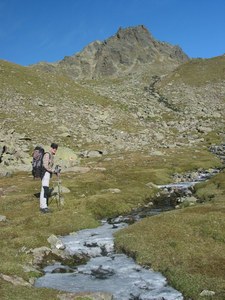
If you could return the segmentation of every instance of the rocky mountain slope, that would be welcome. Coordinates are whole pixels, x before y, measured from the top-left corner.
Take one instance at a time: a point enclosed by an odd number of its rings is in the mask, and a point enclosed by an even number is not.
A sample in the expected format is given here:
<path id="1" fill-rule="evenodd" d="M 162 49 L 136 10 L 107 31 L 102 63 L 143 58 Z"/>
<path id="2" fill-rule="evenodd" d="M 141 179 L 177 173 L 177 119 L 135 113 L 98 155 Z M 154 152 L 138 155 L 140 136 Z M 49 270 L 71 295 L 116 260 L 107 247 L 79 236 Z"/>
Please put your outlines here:
<path id="1" fill-rule="evenodd" d="M 164 42 L 157 41 L 144 26 L 138 26 L 124 29 L 120 28 L 115 35 L 102 42 L 96 41 L 90 44 L 79 53 L 75 54 L 72 56 L 66 56 L 63 60 L 53 64 L 43 63 L 33 66 L 36 68 L 51 72 L 66 74 L 76 80 L 81 79 L 92 79 L 123 76 L 139 72 L 143 73 L 143 68 L 148 69 L 154 69 L 157 73 L 168 70 L 172 70 L 181 63 L 186 62 L 189 58 L 178 46 L 174 46 Z"/>
<path id="2" fill-rule="evenodd" d="M 164 148 L 208 146 L 212 143 L 217 143 L 224 141 L 225 105 L 225 56 L 208 59 L 189 60 L 179 47 L 156 41 L 142 25 L 134 28 L 120 29 L 116 35 L 103 42 L 95 42 L 88 46 L 80 53 L 54 64 L 43 63 L 28 67 L 24 67 L 0 60 L 0 144 L 1 166 L 24 163 L 24 156 L 28 159 L 33 148 L 36 144 L 44 145 L 54 141 L 79 153 L 86 153 L 90 150 L 97 150 L 101 153 L 119 153 L 129 151 L 146 151 L 150 153 L 162 153 Z"/>

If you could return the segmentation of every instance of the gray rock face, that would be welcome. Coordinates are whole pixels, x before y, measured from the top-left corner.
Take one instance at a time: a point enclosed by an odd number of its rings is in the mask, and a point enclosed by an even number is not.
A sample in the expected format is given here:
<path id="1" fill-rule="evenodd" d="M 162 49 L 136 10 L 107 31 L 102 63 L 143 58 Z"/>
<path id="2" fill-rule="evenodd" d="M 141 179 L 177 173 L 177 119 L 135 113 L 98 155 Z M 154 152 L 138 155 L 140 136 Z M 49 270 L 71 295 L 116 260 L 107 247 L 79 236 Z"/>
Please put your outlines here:
<path id="1" fill-rule="evenodd" d="M 30 138 L 25 136 L 25 134 L 19 134 L 12 130 L 6 131 L 0 129 L 0 177 L 5 176 L 11 176 L 12 172 L 17 171 L 29 171 L 31 164 L 31 158 L 28 152 L 29 146 Z"/>
<path id="2" fill-rule="evenodd" d="M 32 139 L 24 134 L 20 134 L 13 130 L 8 131 L 0 129 L 0 177 L 4 177 L 11 176 L 13 172 L 22 171 L 31 172 L 32 166 L 31 164 L 32 160 L 32 153 L 34 146 L 32 143 Z M 63 170 L 77 166 L 79 164 L 79 160 L 77 154 L 72 150 L 66 147 L 61 146 L 58 151 L 57 156 L 55 160 L 55 165 L 60 165 Z M 44 148 L 47 152 L 49 146 L 44 146 Z"/>
<path id="3" fill-rule="evenodd" d="M 103 77 L 124 75 L 141 68 L 145 65 L 149 65 L 157 61 L 161 64 L 167 62 L 178 64 L 182 63 L 188 60 L 188 56 L 179 47 L 155 40 L 146 28 L 143 25 L 135 27 L 131 27 L 124 29 L 120 28 L 115 35 L 102 42 L 96 41 L 90 44 L 79 53 L 72 56 L 68 56 L 55 65 L 55 71 L 62 71 L 74 79 L 88 78 L 90 79 Z M 39 67 L 47 69 L 47 65 L 42 63 Z"/>

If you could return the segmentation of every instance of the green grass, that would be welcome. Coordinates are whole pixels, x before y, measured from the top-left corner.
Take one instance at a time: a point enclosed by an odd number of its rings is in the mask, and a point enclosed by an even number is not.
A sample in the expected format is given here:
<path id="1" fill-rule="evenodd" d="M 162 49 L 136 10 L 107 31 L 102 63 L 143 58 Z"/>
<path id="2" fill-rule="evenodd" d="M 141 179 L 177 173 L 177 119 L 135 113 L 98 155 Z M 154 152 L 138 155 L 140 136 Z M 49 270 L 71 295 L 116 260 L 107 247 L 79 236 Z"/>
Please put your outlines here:
<path id="1" fill-rule="evenodd" d="M 171 284 L 185 295 L 186 299 L 205 299 L 199 295 L 204 290 L 211 290 L 217 294 L 212 299 L 225 299 L 225 279 L 224 275 L 225 249 L 225 221 L 224 217 L 225 209 L 225 173 L 223 172 L 208 181 L 210 182 L 200 184 L 196 187 L 198 196 L 204 204 L 199 204 L 193 207 L 172 211 L 156 216 L 149 218 L 130 226 L 116 234 L 116 246 L 118 250 L 130 253 L 140 264 L 148 266 L 163 273 L 168 279 Z M 211 195 L 215 195 L 212 200 Z"/>
<path id="2" fill-rule="evenodd" d="M 214 58 L 206 59 L 193 59 L 183 64 L 176 69 L 166 78 L 162 81 L 162 85 L 172 81 L 176 83 L 182 82 L 191 86 L 201 86 L 210 83 L 210 84 L 220 82 L 225 79 L 224 69 L 225 63 L 225 56 L 219 56 Z"/>
<path id="3" fill-rule="evenodd" d="M 49 142 L 47 139 L 49 132 L 52 138 L 60 143 L 74 148 L 74 136 L 79 140 L 79 130 L 75 130 L 71 125 L 76 117 L 79 110 L 89 110 L 89 106 L 94 106 L 100 112 L 105 111 L 106 107 L 115 117 L 114 124 L 109 125 L 113 128 L 130 132 L 137 132 L 140 128 L 138 124 L 129 112 L 129 105 L 114 101 L 110 97 L 102 96 L 90 87 L 96 84 L 80 84 L 65 76 L 45 72 L 32 68 L 24 67 L 4 61 L 0 60 L 0 96 L 3 106 L 0 115 L 0 119 L 5 120 L 4 129 L 9 130 L 13 128 L 19 133 L 24 133 L 28 136 L 43 141 L 43 143 Z M 71 132 L 71 136 L 65 138 L 60 136 L 60 132 L 58 128 L 62 121 L 66 128 Z M 82 126 L 87 127 L 87 118 L 82 116 L 80 122 Z M 112 80 L 112 84 L 122 84 L 120 80 Z M 40 130 L 36 130 L 37 122 L 42 125 Z M 102 80 L 99 84 L 104 84 Z M 42 137 L 47 137 L 44 141 Z M 108 85 L 111 83 L 106 81 Z"/>
<path id="4" fill-rule="evenodd" d="M 150 156 L 146 153 L 121 153 L 120 158 L 115 155 L 111 156 L 111 160 L 104 160 L 104 158 L 92 159 L 85 159 L 81 161 L 82 165 L 91 166 L 90 172 L 84 174 L 62 173 L 62 183 L 72 191 L 64 195 L 65 201 L 64 207 L 59 210 L 55 201 L 50 202 L 50 207 L 55 211 L 51 214 L 42 215 L 39 211 L 39 201 L 34 194 L 40 191 L 40 182 L 35 180 L 28 173 L 19 173 L 7 178 L 0 178 L 0 183 L 3 193 L 0 198 L 0 212 L 7 217 L 7 222 L 0 222 L 0 273 L 8 275 L 17 275 L 28 281 L 30 278 L 40 276 L 38 272 L 25 272 L 23 267 L 32 263 L 32 255 L 28 252 L 21 251 L 25 246 L 26 250 L 42 246 L 49 246 L 47 239 L 51 234 L 65 235 L 78 230 L 98 226 L 100 219 L 120 215 L 153 199 L 158 190 L 145 186 L 150 182 L 157 184 L 167 183 L 171 181 L 171 177 L 174 172 L 183 172 L 194 169 L 214 167 L 220 165 L 219 160 L 205 150 L 180 150 L 176 152 L 166 149 L 164 156 Z M 193 216 L 190 220 L 185 210 L 162 215 L 154 219 L 147 219 L 129 228 L 128 232 L 120 233 L 120 237 L 117 242 L 119 249 L 124 249 L 135 256 L 140 263 L 154 266 L 160 269 L 156 260 L 161 256 L 162 271 L 169 270 L 165 273 L 169 278 L 174 286 L 179 286 L 182 291 L 186 292 L 181 283 L 180 274 L 184 273 L 185 280 L 190 284 L 186 277 L 185 270 L 179 267 L 167 265 L 167 260 L 163 257 L 174 252 L 174 248 L 182 257 L 174 257 L 175 260 L 190 268 L 191 260 L 186 259 L 183 264 L 181 260 L 185 258 L 183 251 L 186 241 L 193 243 L 192 247 L 198 247 L 194 244 L 195 238 L 188 235 L 196 231 L 189 229 L 192 218 L 197 231 L 199 222 L 206 225 L 201 227 L 201 240 L 204 240 L 209 226 L 206 214 L 198 214 L 192 207 Z M 58 290 L 42 289 L 13 286 L 0 278 L 0 289 L 1 299 L 57 299 Z M 187 233 L 181 246 L 179 241 L 182 237 L 182 227 L 178 224 L 185 221 Z M 209 232 L 214 237 L 213 241 L 223 240 L 224 236 L 216 233 L 216 227 Z M 109 191 L 110 187 L 122 190 L 119 194 L 114 194 Z M 155 245 L 152 254 L 148 244 Z M 143 235 L 139 234 L 138 225 L 142 227 Z M 94 167 L 105 168 L 105 171 L 98 171 Z M 179 274 L 176 281 L 176 275 L 170 277 L 170 273 Z M 166 242 L 168 250 L 162 251 Z M 205 261 L 210 253 L 206 251 Z M 217 248 L 218 253 L 223 248 Z M 217 186 L 223 182 L 218 181 Z M 126 247 L 122 244 L 126 241 Z"/>

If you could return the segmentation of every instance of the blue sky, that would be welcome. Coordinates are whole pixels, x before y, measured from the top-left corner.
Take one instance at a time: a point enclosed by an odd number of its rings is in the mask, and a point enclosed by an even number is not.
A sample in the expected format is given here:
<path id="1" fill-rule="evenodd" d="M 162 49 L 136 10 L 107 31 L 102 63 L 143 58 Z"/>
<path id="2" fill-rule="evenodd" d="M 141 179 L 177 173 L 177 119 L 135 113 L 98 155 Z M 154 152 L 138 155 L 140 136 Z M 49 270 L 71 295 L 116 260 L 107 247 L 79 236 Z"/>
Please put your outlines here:
<path id="1" fill-rule="evenodd" d="M 55 62 L 80 51 L 91 42 L 98 40 L 103 41 L 116 33 L 119 27 L 125 28 L 131 26 L 144 25 L 151 33 L 155 39 L 175 45 L 179 45 L 189 57 L 211 58 L 225 53 L 225 0 L 0 0 L 0 58 L 24 66 L 42 61 Z"/>

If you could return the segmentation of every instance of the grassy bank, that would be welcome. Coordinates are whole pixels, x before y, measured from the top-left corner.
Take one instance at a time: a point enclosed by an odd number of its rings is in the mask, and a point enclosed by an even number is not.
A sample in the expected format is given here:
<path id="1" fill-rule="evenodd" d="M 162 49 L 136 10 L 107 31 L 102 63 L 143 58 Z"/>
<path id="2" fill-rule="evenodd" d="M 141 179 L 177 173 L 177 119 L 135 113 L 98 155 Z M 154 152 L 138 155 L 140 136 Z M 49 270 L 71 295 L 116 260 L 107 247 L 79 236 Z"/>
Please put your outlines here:
<path id="1" fill-rule="evenodd" d="M 225 173 L 223 172 L 206 183 L 202 183 L 196 186 L 197 191 L 197 195 L 203 202 L 195 206 L 169 212 L 146 219 L 127 228 L 121 231 L 116 234 L 116 248 L 131 254 L 140 264 L 145 265 L 163 273 L 168 279 L 170 284 L 182 292 L 187 297 L 184 299 L 225 299 L 225 269 L 224 265 L 225 257 L 225 220 L 224 216 L 225 210 Z M 215 292 L 215 296 L 200 296 L 201 292 L 205 290 Z"/>
<path id="2" fill-rule="evenodd" d="M 47 239 L 51 234 L 62 235 L 85 228 L 97 226 L 100 219 L 125 213 L 136 207 L 144 204 L 154 197 L 157 190 L 147 187 L 147 183 L 161 184 L 170 182 L 173 174 L 201 168 L 207 169 L 219 165 L 219 161 L 206 150 L 187 150 L 173 151 L 167 148 L 162 156 L 151 156 L 147 153 L 126 153 L 105 158 L 83 160 L 82 165 L 91 168 L 88 173 L 72 173 L 62 174 L 63 185 L 70 189 L 70 193 L 64 195 L 65 199 L 65 205 L 60 211 L 54 201 L 49 204 L 54 213 L 43 215 L 39 213 L 39 202 L 35 194 L 39 192 L 41 182 L 33 180 L 30 174 L 24 173 L 16 174 L 8 178 L 0 178 L 0 214 L 6 216 L 7 222 L 0 222 L 0 273 L 7 275 L 16 275 L 27 281 L 31 278 L 41 276 L 37 271 L 26 271 L 26 267 L 32 265 L 32 256 L 28 249 L 43 246 L 49 246 Z M 199 269 L 204 257 L 205 264 L 213 256 L 208 245 L 208 251 L 201 250 L 202 245 L 210 244 L 213 252 L 213 242 L 218 243 L 217 252 L 222 252 L 223 241 L 221 241 L 222 236 L 218 232 L 218 239 L 208 238 L 207 234 L 210 230 L 210 219 L 213 223 L 214 214 L 222 214 L 219 210 L 211 211 L 212 207 L 222 204 L 222 195 L 219 203 L 220 193 L 208 204 L 168 213 L 138 223 L 119 233 L 117 239 L 118 249 L 124 249 L 128 252 L 133 254 L 140 263 L 148 265 L 160 270 L 170 279 L 171 284 L 187 294 L 192 295 L 198 287 L 190 283 L 189 277 L 196 281 L 191 275 L 197 274 L 201 284 L 201 279 L 195 268 L 192 271 L 192 252 L 199 254 Z M 55 299 L 60 292 L 49 289 L 41 289 L 17 286 L 0 279 L 0 291 L 1 299 Z M 199 193 L 203 196 L 205 187 L 200 186 Z M 193 248 L 187 252 L 183 250 L 190 244 Z M 218 277 L 218 287 L 223 284 L 223 280 Z M 201 240 L 195 245 L 194 241 L 198 236 Z M 113 189 L 118 189 L 121 193 L 112 193 Z M 205 209 L 205 213 L 198 213 L 199 209 Z M 195 229 L 191 230 L 192 222 Z M 213 227 L 216 233 L 216 223 Z M 187 232 L 183 238 L 183 231 Z M 186 288 L 182 283 L 186 281 Z M 222 221 L 222 215 L 218 219 Z M 204 234 L 204 228 L 208 228 Z M 185 267 L 190 269 L 188 273 Z M 186 258 L 186 253 L 190 254 Z M 207 268 L 208 272 L 212 270 Z"/>

